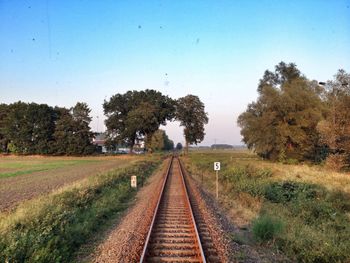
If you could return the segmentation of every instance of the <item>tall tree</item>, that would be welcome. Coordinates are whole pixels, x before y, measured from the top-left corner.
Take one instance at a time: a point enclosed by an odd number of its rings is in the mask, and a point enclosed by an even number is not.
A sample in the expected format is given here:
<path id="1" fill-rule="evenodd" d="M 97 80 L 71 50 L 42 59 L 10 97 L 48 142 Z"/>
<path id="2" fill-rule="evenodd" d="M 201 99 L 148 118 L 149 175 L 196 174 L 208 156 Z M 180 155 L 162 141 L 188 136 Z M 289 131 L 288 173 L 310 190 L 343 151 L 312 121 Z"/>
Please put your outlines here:
<path id="1" fill-rule="evenodd" d="M 154 133 L 153 134 L 152 138 L 150 141 L 149 149 L 152 151 L 162 151 L 160 150 L 168 151 L 173 150 L 174 146 L 174 145 L 173 141 L 169 139 L 169 138 L 164 130 L 159 129 Z"/>
<path id="2" fill-rule="evenodd" d="M 194 95 L 188 95 L 178 99 L 177 102 L 176 120 L 180 121 L 180 125 L 184 127 L 184 133 L 186 144 L 186 151 L 188 154 L 188 148 L 189 144 L 196 144 L 201 142 L 204 138 L 205 133 L 204 130 L 204 125 L 208 123 L 208 117 L 206 111 L 205 113 L 205 108 L 204 104 L 200 101 L 199 97 Z"/>
<path id="3" fill-rule="evenodd" d="M 117 144 L 125 144 L 129 146 L 131 153 L 136 140 L 144 139 L 148 145 L 153 133 L 157 131 L 160 125 L 165 125 L 167 120 L 173 119 L 175 110 L 173 99 L 163 95 L 159 92 L 154 90 L 146 90 L 144 91 L 129 91 L 124 94 L 117 94 L 111 97 L 109 101 L 105 101 L 103 105 L 105 115 L 108 117 L 105 122 L 107 129 L 108 141 L 110 145 Z"/>
<path id="4" fill-rule="evenodd" d="M 4 129 L 5 136 L 11 145 L 12 150 L 14 150 L 19 153 L 26 154 L 47 154 L 50 150 L 50 143 L 53 139 L 54 123 L 54 112 L 53 108 L 45 104 L 28 103 L 20 102 L 21 101 L 8 105 L 8 112 L 5 121 Z"/>
<path id="5" fill-rule="evenodd" d="M 78 102 L 75 106 L 70 109 L 60 108 L 57 109 L 59 113 L 59 118 L 56 123 L 56 128 L 54 133 L 55 143 L 54 149 L 57 154 L 78 155 L 85 155 L 90 154 L 94 151 L 94 147 L 92 143 L 93 134 L 89 125 L 91 121 L 90 113 L 91 111 L 86 103 Z"/>
<path id="6" fill-rule="evenodd" d="M 338 162 L 338 168 L 342 168 L 350 165 L 350 83 L 350 74 L 345 72 L 344 70 L 339 70 L 334 79 L 334 80 L 326 82 L 326 89 L 325 100 L 327 107 L 327 111 L 324 119 L 319 123 L 317 128 L 321 135 L 322 141 L 330 148 L 330 154 L 329 159 L 333 159 L 334 162 Z"/>
<path id="7" fill-rule="evenodd" d="M 271 159 L 285 160 L 286 158 L 305 159 L 309 159 L 313 158 L 319 139 L 316 129 L 317 124 L 322 116 L 322 102 L 320 96 L 320 92 L 315 83 L 307 80 L 299 71 L 293 63 L 289 64 L 282 62 L 276 66 L 275 72 L 266 71 L 258 86 L 259 97 L 257 101 L 249 104 L 247 110 L 239 116 L 238 121 L 244 141 L 250 149 L 254 149 L 261 156 Z"/>
<path id="8" fill-rule="evenodd" d="M 57 114 L 58 117 L 55 126 L 55 130 L 53 135 L 54 139 L 54 143 L 52 145 L 52 152 L 59 155 L 72 154 L 74 154 L 74 149 L 69 148 L 71 147 L 71 146 L 74 129 L 73 119 L 69 109 L 56 107 L 55 110 Z"/>
<path id="9" fill-rule="evenodd" d="M 8 105 L 4 104 L 0 104 L 0 152 L 7 152 L 8 150 L 8 138 L 6 137 L 5 130 L 6 120 L 9 108 Z"/>
<path id="10" fill-rule="evenodd" d="M 171 151 L 174 150 L 174 143 L 173 141 L 169 139 L 168 135 L 165 132 L 164 137 L 164 146 L 163 150 L 167 151 Z"/>

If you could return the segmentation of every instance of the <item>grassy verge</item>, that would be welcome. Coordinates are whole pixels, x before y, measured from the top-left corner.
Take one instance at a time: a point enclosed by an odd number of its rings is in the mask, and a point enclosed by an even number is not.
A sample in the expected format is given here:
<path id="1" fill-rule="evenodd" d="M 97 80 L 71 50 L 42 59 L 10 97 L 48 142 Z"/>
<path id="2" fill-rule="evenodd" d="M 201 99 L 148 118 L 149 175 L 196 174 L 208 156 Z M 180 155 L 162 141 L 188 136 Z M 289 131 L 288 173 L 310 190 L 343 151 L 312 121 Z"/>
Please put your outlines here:
<path id="1" fill-rule="evenodd" d="M 202 181 L 204 187 L 210 191 L 214 191 L 214 184 L 213 161 L 222 161 L 222 171 L 220 171 L 220 184 L 221 204 L 232 211 L 231 216 L 250 230 L 258 243 L 264 243 L 278 248 L 291 258 L 301 262 L 348 262 L 350 258 L 350 194 L 347 187 L 350 178 L 343 174 L 334 175 L 334 183 L 332 183 L 329 173 L 317 167 L 299 166 L 298 173 L 293 174 L 290 170 L 298 166 L 269 163 L 259 160 L 256 156 L 246 153 L 242 154 L 232 153 L 192 153 L 186 161 L 189 168 L 197 180 Z M 343 182 L 343 187 L 338 182 Z"/>
<path id="2" fill-rule="evenodd" d="M 128 168 L 118 169 L 99 176 L 91 177 L 83 182 L 66 188 L 58 192 L 24 204 L 11 214 L 0 214 L 0 262 L 71 262 L 73 256 L 78 249 L 90 236 L 101 228 L 102 224 L 118 212 L 126 208 L 126 203 L 136 192 L 130 188 L 130 175 L 142 176 L 145 180 L 159 166 L 160 160 L 154 159 L 140 162 Z"/>
<path id="3" fill-rule="evenodd" d="M 6 169 L 6 172 L 0 172 L 0 178 L 11 177 L 12 177 L 25 174 L 30 174 L 35 172 L 46 171 L 59 168 L 76 165 L 89 163 L 93 162 L 97 162 L 100 160 L 56 160 L 58 161 L 40 162 L 36 163 L 19 161 L 13 161 L 11 162 L 7 161 L 0 163 L 0 168 L 5 169 Z"/>

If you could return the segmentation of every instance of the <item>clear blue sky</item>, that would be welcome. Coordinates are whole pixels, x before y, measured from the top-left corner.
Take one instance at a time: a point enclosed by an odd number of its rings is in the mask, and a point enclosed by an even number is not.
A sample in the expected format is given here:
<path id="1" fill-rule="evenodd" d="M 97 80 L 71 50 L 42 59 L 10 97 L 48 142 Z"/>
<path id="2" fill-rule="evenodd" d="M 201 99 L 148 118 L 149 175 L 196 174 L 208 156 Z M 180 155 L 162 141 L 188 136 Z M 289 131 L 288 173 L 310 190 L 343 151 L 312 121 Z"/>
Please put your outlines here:
<path id="1" fill-rule="evenodd" d="M 203 144 L 221 143 L 240 144 L 241 139 L 235 119 L 257 95 L 257 84 L 266 69 L 272 69 L 279 61 L 294 62 L 308 78 L 323 81 L 331 78 L 340 67 L 350 72 L 350 1 L 341 0 L 297 1 L 155 1 L 63 1 L 0 0 L 0 102 L 10 103 L 18 100 L 70 107 L 78 101 L 87 102 L 92 109 L 93 122 L 91 128 L 102 130 L 103 111 L 102 106 L 103 100 L 117 93 L 123 93 L 130 89 L 156 89 L 174 98 L 184 96 L 190 93 L 198 95 L 205 104 L 210 120 L 206 128 L 206 137 Z M 183 141 L 182 130 L 176 122 L 166 126 L 167 133 L 175 142 Z"/>

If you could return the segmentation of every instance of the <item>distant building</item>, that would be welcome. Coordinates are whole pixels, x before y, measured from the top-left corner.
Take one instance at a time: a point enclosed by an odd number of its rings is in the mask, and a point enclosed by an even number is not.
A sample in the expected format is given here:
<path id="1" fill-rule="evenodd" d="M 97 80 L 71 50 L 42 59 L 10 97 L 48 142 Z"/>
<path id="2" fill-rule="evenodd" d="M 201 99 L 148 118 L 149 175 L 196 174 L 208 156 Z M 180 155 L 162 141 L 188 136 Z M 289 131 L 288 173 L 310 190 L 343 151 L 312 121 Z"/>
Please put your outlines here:
<path id="1" fill-rule="evenodd" d="M 211 145 L 211 148 L 214 149 L 232 149 L 234 148 L 233 145 L 225 144 L 215 144 Z"/>
<path id="2" fill-rule="evenodd" d="M 105 133 L 96 133 L 92 143 L 97 146 L 97 152 L 100 153 L 107 153 L 108 151 L 106 145 L 105 146 L 106 138 Z"/>
<path id="3" fill-rule="evenodd" d="M 103 154 L 107 153 L 116 154 L 126 154 L 130 152 L 130 148 L 122 145 L 117 145 L 113 146 L 114 150 L 108 149 L 106 145 L 106 141 L 107 139 L 105 133 L 95 133 L 92 143 L 96 146 L 98 154 L 99 153 L 103 153 Z M 138 154 L 143 153 L 144 153 L 144 142 L 142 141 L 137 141 L 135 144 L 134 149 L 134 153 Z"/>

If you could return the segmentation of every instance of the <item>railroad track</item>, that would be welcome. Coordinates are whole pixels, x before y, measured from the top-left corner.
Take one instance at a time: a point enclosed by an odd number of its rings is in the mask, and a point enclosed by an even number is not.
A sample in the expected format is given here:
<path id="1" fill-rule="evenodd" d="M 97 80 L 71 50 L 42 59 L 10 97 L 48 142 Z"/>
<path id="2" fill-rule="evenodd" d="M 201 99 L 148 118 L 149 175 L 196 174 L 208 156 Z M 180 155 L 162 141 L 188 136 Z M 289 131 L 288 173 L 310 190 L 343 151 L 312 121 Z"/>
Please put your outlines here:
<path id="1" fill-rule="evenodd" d="M 206 262 L 205 257 L 190 203 L 181 167 L 178 158 L 172 158 L 169 165 L 166 177 L 163 184 L 160 196 L 145 244 L 140 262 Z"/>

